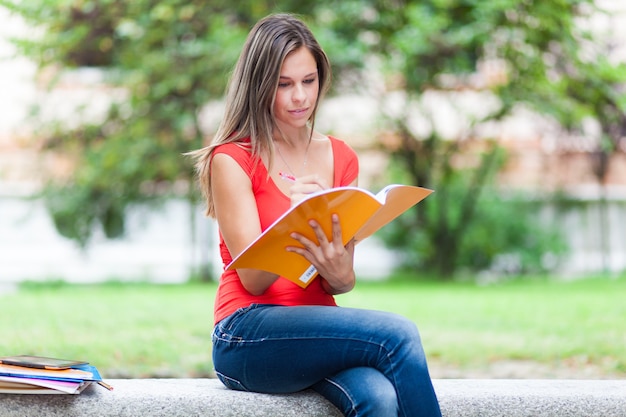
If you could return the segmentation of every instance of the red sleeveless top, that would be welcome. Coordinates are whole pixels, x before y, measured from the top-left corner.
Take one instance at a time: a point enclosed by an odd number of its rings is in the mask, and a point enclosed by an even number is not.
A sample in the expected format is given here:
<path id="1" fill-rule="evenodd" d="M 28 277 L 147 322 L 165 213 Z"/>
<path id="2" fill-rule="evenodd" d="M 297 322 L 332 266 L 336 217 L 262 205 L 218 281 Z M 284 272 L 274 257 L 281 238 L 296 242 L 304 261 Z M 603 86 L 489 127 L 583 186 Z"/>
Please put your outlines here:
<path id="1" fill-rule="evenodd" d="M 287 306 L 306 305 L 336 305 L 334 297 L 323 290 L 320 279 L 315 279 L 305 290 L 285 278 L 279 278 L 261 295 L 257 296 L 250 294 L 243 286 L 236 271 L 232 270 L 225 270 L 221 276 L 214 307 L 214 321 L 217 323 L 239 309 L 254 303 L 263 304 L 274 304 Z M 278 187 L 268 175 L 267 169 L 261 161 L 253 159 L 248 147 L 243 144 L 228 143 L 215 148 L 214 154 L 223 153 L 229 155 L 237 162 L 250 178 L 259 213 L 259 217 L 262 230 L 264 230 L 290 207 L 290 198 L 282 193 Z M 333 187 L 350 185 L 358 176 L 358 159 L 356 153 L 343 141 L 330 137 L 334 161 L 334 176 Z M 230 263 L 232 258 L 220 233 L 220 253 L 224 267 Z"/>

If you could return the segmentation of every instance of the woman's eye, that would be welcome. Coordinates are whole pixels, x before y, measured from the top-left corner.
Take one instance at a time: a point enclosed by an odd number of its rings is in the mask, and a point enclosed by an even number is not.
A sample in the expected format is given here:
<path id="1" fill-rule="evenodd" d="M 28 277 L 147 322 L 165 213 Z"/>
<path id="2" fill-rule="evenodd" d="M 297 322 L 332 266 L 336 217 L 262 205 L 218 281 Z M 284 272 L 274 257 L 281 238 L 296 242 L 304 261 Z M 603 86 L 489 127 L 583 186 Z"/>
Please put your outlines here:
<path id="1" fill-rule="evenodd" d="M 315 80 L 314 78 L 310 78 L 312 79 L 308 79 L 304 80 L 305 85 L 306 84 L 310 84 L 316 81 Z"/>
<path id="2" fill-rule="evenodd" d="M 280 83 L 279 82 L 278 87 L 285 88 L 283 87 L 288 87 L 289 85 L 289 83 Z"/>

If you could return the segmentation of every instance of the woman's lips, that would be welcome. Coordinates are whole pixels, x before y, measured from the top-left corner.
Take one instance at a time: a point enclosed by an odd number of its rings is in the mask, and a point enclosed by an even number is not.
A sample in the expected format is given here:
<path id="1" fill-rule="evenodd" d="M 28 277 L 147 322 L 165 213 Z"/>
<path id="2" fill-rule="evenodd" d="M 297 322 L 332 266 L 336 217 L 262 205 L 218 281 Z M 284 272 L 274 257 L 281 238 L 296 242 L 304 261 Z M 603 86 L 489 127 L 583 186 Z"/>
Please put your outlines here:
<path id="1" fill-rule="evenodd" d="M 289 113 L 294 116 L 302 116 L 307 114 L 309 109 L 307 108 L 302 109 L 290 110 Z"/>

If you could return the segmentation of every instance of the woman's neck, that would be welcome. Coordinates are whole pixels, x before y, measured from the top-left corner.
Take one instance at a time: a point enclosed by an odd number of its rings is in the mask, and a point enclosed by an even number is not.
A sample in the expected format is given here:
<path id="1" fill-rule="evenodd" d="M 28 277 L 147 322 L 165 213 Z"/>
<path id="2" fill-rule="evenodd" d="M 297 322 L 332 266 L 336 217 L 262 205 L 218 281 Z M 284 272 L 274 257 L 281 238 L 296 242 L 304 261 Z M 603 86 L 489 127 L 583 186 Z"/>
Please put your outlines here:
<path id="1" fill-rule="evenodd" d="M 295 149 L 300 148 L 308 147 L 312 138 L 312 133 L 309 127 L 302 128 L 294 129 L 276 128 L 274 134 L 274 140 L 287 147 Z"/>

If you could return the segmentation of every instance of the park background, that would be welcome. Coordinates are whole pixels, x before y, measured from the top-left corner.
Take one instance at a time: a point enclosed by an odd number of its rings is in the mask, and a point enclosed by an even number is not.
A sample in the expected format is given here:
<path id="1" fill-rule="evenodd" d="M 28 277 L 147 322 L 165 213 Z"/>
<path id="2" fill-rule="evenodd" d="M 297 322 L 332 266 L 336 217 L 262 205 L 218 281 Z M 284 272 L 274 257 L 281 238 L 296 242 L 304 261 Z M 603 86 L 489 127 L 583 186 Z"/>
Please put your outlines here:
<path id="1" fill-rule="evenodd" d="M 209 339 L 215 278 L 220 272 L 214 223 L 206 217 L 191 180 L 191 165 L 181 154 L 206 142 L 219 122 L 224 84 L 247 30 L 257 18 L 276 10 L 299 12 L 310 24 L 335 65 L 335 87 L 320 109 L 317 129 L 344 139 L 360 153 L 362 170 L 360 184 L 374 191 L 389 181 L 417 183 L 437 191 L 410 214 L 359 246 L 355 267 L 362 281 L 353 293 L 339 298 L 340 304 L 399 311 L 419 323 L 437 377 L 625 377 L 626 313 L 621 303 L 626 265 L 626 46 L 626 8 L 618 1 L 594 1 L 556 2 L 509 1 L 483 5 L 459 1 L 402 2 L 352 1 L 300 5 L 295 2 L 241 2 L 235 6 L 216 1 L 102 1 L 0 2 L 0 78 L 4 92 L 0 104 L 0 276 L 3 310 L 1 352 L 88 357 L 111 376 L 211 376 Z"/>

